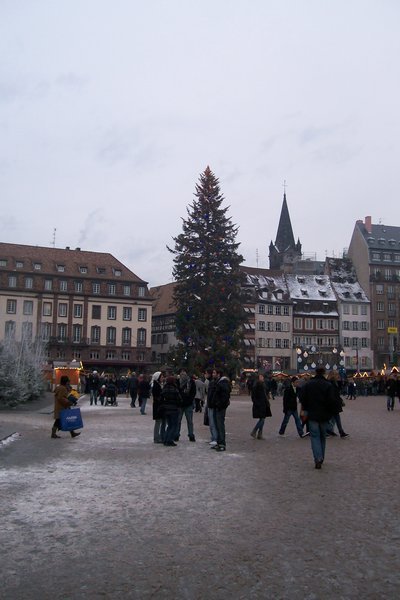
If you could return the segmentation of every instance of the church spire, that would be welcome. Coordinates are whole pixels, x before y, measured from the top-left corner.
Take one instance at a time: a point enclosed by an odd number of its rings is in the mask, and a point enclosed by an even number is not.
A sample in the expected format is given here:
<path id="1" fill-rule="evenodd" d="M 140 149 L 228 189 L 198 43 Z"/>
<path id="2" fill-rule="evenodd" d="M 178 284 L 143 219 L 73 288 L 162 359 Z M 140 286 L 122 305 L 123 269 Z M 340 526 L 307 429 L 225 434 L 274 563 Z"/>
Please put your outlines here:
<path id="1" fill-rule="evenodd" d="M 284 192 L 283 201 L 281 212 L 275 244 L 275 245 L 279 252 L 284 252 L 287 250 L 295 248 L 295 242 L 290 218 L 287 203 L 286 196 L 286 192 Z"/>
<path id="2" fill-rule="evenodd" d="M 296 245 L 294 237 L 286 199 L 286 181 L 281 212 L 275 243 L 274 245 L 272 241 L 269 247 L 269 253 L 270 269 L 283 269 L 287 270 L 292 268 L 294 263 L 301 259 L 301 244 L 299 239 Z"/>

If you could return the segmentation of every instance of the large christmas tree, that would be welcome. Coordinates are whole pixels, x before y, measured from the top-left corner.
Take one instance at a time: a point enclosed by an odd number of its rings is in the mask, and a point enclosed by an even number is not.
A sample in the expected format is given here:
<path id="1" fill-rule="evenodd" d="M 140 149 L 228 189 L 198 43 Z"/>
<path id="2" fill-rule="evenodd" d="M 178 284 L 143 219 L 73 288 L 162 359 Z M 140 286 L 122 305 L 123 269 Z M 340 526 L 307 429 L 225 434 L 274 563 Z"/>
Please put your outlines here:
<path id="1" fill-rule="evenodd" d="M 240 269 L 243 258 L 238 252 L 239 243 L 235 241 L 238 229 L 226 214 L 228 209 L 222 206 L 224 199 L 220 191 L 219 182 L 208 166 L 201 175 L 196 186 L 195 199 L 187 209 L 187 219 L 183 219 L 182 233 L 174 238 L 175 249 L 168 248 L 174 255 L 173 275 L 176 282 L 174 298 L 177 307 L 176 322 L 178 339 L 182 342 L 180 357 L 191 370 L 199 370 L 215 366 L 224 366 L 233 371 L 237 365 L 241 343 L 241 333 L 244 320 L 243 306 L 241 300 L 241 284 L 243 276 Z"/>

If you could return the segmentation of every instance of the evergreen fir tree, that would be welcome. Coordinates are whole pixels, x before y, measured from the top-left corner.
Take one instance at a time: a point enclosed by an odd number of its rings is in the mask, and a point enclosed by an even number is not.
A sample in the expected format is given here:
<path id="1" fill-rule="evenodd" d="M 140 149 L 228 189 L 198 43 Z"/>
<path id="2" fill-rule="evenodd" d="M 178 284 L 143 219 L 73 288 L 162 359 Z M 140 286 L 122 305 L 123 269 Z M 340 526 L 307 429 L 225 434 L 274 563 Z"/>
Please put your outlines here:
<path id="1" fill-rule="evenodd" d="M 219 182 L 208 166 L 196 184 L 195 199 L 187 209 L 188 218 L 183 220 L 182 233 L 174 238 L 175 249 L 168 248 L 174 255 L 173 275 L 176 282 L 174 297 L 177 308 L 176 319 L 177 337 L 184 344 L 179 351 L 189 369 L 201 369 L 223 365 L 234 371 L 241 344 L 244 315 L 241 297 L 241 284 L 243 277 L 240 266 L 244 258 L 238 253 L 239 244 L 236 239 L 238 229 L 227 215 L 228 207 L 222 207 L 224 199 L 220 191 Z"/>

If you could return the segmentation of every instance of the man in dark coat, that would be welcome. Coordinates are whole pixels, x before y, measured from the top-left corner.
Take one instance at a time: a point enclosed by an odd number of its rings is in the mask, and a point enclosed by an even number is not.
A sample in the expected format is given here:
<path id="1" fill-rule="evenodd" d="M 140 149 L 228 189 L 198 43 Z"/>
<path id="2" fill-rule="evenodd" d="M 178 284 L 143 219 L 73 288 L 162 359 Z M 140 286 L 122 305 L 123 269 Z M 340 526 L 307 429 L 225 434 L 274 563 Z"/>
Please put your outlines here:
<path id="1" fill-rule="evenodd" d="M 333 416 L 339 412 L 339 409 L 332 384 L 325 379 L 325 367 L 317 367 L 314 377 L 305 384 L 302 390 L 301 398 L 302 406 L 307 415 L 311 441 L 311 445 L 315 463 L 315 468 L 320 470 L 325 457 L 326 432 L 329 425 L 329 421 Z"/>
<path id="2" fill-rule="evenodd" d="M 297 403 L 297 397 L 296 384 L 299 378 L 295 376 L 291 378 L 290 383 L 286 383 L 284 386 L 283 399 L 283 407 L 284 417 L 279 430 L 279 435 L 283 436 L 285 432 L 286 427 L 292 415 L 294 419 L 299 437 L 305 437 L 305 434 L 303 432 L 303 428 L 298 414 Z"/>
<path id="3" fill-rule="evenodd" d="M 226 374 L 222 371 L 218 371 L 218 379 L 213 396 L 213 402 L 214 406 L 213 411 L 215 425 L 217 433 L 217 445 L 215 448 L 218 452 L 226 450 L 225 429 L 225 420 L 226 410 L 230 403 L 231 388 L 231 383 Z"/>

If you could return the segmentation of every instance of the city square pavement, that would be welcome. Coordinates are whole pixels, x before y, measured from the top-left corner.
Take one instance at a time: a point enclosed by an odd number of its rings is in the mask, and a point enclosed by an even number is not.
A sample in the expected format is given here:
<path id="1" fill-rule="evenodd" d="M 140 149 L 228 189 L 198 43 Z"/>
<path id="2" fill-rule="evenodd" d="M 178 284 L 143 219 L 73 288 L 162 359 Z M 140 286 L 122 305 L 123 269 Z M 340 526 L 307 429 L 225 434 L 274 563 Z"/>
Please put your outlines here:
<path id="1" fill-rule="evenodd" d="M 347 402 L 341 419 L 349 438 L 329 438 L 324 466 L 320 471 L 314 469 L 309 438 L 299 439 L 293 421 L 289 422 L 285 437 L 277 436 L 283 408 L 281 397 L 272 401 L 273 418 L 267 419 L 264 440 L 255 440 L 249 436 L 253 423 L 249 396 L 233 397 L 227 413 L 227 452 L 218 453 L 208 447 L 208 429 L 202 424 L 203 414 L 194 414 L 196 443 L 188 442 L 185 425 L 177 448 L 153 444 L 151 404 L 144 415 L 129 407 L 129 400 L 119 395 L 117 407 L 89 406 L 87 396 L 80 400 L 85 425 L 81 435 L 75 439 L 62 432 L 62 439 L 50 439 L 52 397 L 48 394 L 46 400 L 16 409 L 0 411 L 0 438 L 7 438 L 0 448 L 1 530 L 1 599 L 146 599 L 158 598 L 199 600 L 274 599 L 396 599 L 400 597 L 400 541 L 399 510 L 400 406 L 397 398 L 394 412 L 387 412 L 385 397 L 362 397 Z"/>

